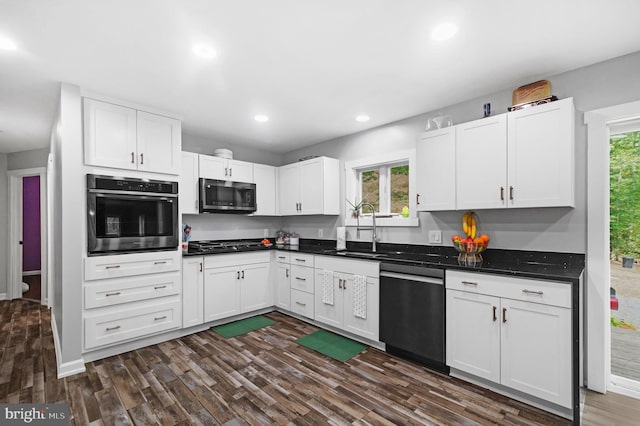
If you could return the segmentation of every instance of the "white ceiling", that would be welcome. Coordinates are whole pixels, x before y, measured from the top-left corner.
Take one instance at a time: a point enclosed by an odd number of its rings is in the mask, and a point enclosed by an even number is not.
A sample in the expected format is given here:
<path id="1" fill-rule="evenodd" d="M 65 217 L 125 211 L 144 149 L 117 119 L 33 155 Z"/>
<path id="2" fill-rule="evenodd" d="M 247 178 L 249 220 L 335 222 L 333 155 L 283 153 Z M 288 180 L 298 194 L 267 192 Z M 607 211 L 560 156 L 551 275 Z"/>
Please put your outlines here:
<path id="1" fill-rule="evenodd" d="M 282 152 L 419 114 L 496 91 L 513 88 L 553 74 L 640 50 L 640 2 L 633 0 L 482 0 L 312 0 L 0 0 L 0 36 L 11 37 L 19 47 L 14 51 L 0 51 L 0 152 L 24 151 L 48 146 L 50 130 L 55 112 L 60 80 L 76 84 L 87 90 L 183 115 L 183 132 L 211 139 L 213 147 L 235 144 Z M 453 39 L 443 42 L 431 41 L 430 32 L 442 20 L 456 21 L 460 30 Z M 214 45 L 218 57 L 209 61 L 195 56 L 191 49 L 197 41 Z M 368 123 L 355 122 L 354 117 L 362 112 L 372 116 Z M 252 119 L 258 113 L 268 114 L 270 122 L 258 123 Z"/>

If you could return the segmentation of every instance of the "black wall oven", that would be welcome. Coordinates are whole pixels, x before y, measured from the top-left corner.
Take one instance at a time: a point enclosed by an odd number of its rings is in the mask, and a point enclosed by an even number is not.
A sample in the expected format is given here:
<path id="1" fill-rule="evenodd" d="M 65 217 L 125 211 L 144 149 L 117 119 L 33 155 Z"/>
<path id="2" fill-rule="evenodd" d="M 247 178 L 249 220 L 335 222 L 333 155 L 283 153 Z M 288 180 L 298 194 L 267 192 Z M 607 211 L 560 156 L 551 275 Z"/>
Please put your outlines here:
<path id="1" fill-rule="evenodd" d="M 88 252 L 89 256 L 127 252 L 169 250 L 177 249 L 179 241 L 178 206 L 178 182 L 103 176 L 87 174 L 87 183 Z"/>

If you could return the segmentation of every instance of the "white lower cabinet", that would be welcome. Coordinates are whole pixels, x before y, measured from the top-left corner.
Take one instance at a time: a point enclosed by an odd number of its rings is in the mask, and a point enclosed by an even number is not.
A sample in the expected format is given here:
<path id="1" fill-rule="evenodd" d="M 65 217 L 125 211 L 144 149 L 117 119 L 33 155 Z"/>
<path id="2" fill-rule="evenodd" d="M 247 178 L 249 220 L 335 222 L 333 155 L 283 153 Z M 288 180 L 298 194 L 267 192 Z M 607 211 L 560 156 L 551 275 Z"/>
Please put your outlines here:
<path id="1" fill-rule="evenodd" d="M 571 374 L 571 284 L 555 282 L 453 271 L 447 271 L 446 280 L 447 291 L 446 330 L 447 364 L 453 368 L 525 393 L 567 408 L 572 407 Z"/>
<path id="2" fill-rule="evenodd" d="M 198 325 L 204 323 L 204 307 L 203 303 L 204 297 L 204 258 L 201 256 L 183 257 L 182 284 L 183 318 L 183 328 Z"/>
<path id="3" fill-rule="evenodd" d="M 257 252 L 255 253 L 246 253 L 214 255 L 205 257 L 204 284 L 204 321 L 208 322 L 267 307 L 272 306 L 270 280 L 270 252 Z"/>
<path id="4" fill-rule="evenodd" d="M 276 252 L 275 257 L 276 262 L 275 262 L 274 285 L 274 303 L 276 307 L 286 310 L 290 310 L 291 306 L 291 294 L 290 287 L 291 279 L 289 258 L 289 253 L 283 252 Z"/>
<path id="5" fill-rule="evenodd" d="M 379 341 L 379 264 L 375 262 L 341 259 L 325 256 L 316 256 L 315 261 L 315 285 L 314 300 L 315 320 L 334 327 L 374 341 Z M 332 276 L 332 289 L 328 289 L 329 283 Z M 356 277 L 360 283 L 356 284 Z M 328 296 L 332 293 L 333 297 Z"/>

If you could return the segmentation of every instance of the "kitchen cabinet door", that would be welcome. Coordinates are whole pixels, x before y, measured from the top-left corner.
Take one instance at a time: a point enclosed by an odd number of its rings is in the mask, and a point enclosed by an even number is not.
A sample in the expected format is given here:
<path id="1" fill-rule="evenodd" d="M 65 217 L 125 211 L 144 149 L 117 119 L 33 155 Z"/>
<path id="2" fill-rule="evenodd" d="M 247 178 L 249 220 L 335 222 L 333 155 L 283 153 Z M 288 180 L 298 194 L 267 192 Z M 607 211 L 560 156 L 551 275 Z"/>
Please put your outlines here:
<path id="1" fill-rule="evenodd" d="M 500 382 L 500 298 L 491 296 L 446 289 L 446 362 L 449 366 L 495 382 Z"/>
<path id="2" fill-rule="evenodd" d="M 141 111 L 137 111 L 137 150 L 138 170 L 152 172 L 179 175 L 181 171 L 181 124 L 179 120 L 159 115 Z"/>
<path id="3" fill-rule="evenodd" d="M 271 298 L 270 275 L 270 263 L 259 263 L 261 264 L 242 265 L 240 272 L 240 287 L 241 291 L 240 300 L 240 309 L 241 313 L 249 312 L 259 309 L 268 307 L 273 305 Z"/>
<path id="4" fill-rule="evenodd" d="M 85 164 L 90 165 L 135 170 L 137 169 L 137 149 L 136 145 L 137 131 L 137 119 L 136 110 L 122 106 L 87 98 L 83 98 Z"/>
<path id="5" fill-rule="evenodd" d="M 574 190 L 575 112 L 572 98 L 571 98 L 508 113 L 508 163 L 509 207 L 539 207 L 574 206 Z"/>
<path id="6" fill-rule="evenodd" d="M 554 306 L 502 298 L 501 303 L 501 384 L 568 408 L 571 408 L 571 309 Z"/>
<path id="7" fill-rule="evenodd" d="M 196 257 L 186 257 L 183 259 L 182 282 L 182 319 L 183 329 L 192 326 L 202 324 L 204 320 L 204 282 L 203 259 L 200 255 Z"/>
<path id="8" fill-rule="evenodd" d="M 227 179 L 228 171 L 227 159 L 221 157 L 217 157 L 208 155 L 199 155 L 199 176 L 206 179 L 225 180 Z"/>
<path id="9" fill-rule="evenodd" d="M 295 215 L 299 214 L 298 206 L 301 182 L 299 176 L 299 171 L 298 164 L 292 164 L 279 167 L 278 174 L 278 199 L 279 215 Z"/>
<path id="10" fill-rule="evenodd" d="M 493 116 L 456 126 L 456 207 L 461 210 L 470 209 L 497 208 L 507 207 L 507 114 Z"/>
<path id="11" fill-rule="evenodd" d="M 272 166 L 259 164 L 253 164 L 253 170 L 254 178 L 256 185 L 256 194 L 257 209 L 253 216 L 275 216 L 276 212 L 276 174 L 277 168 Z"/>
<path id="12" fill-rule="evenodd" d="M 253 167 L 253 163 L 235 160 L 228 160 L 228 173 L 227 180 L 237 182 L 254 183 Z"/>
<path id="13" fill-rule="evenodd" d="M 276 263 L 275 280 L 275 306 L 285 310 L 290 310 L 290 265 L 287 263 Z"/>
<path id="14" fill-rule="evenodd" d="M 314 319 L 319 322 L 341 329 L 343 326 L 344 296 L 342 288 L 342 281 L 348 278 L 346 274 L 333 272 L 333 304 L 323 303 L 324 285 L 324 269 L 315 269 L 314 299 L 315 315 Z"/>
<path id="15" fill-rule="evenodd" d="M 300 208 L 300 212 L 307 215 L 314 214 L 323 214 L 324 200 L 324 187 L 323 158 L 317 158 L 315 159 L 306 161 L 299 163 L 299 177 L 301 184 L 301 188 L 299 196 Z"/>
<path id="16" fill-rule="evenodd" d="M 195 214 L 199 213 L 199 187 L 198 183 L 199 175 L 198 154 L 189 152 L 182 152 L 182 161 L 179 185 L 179 197 L 180 209 L 183 214 Z"/>
<path id="17" fill-rule="evenodd" d="M 236 266 L 205 269 L 204 284 L 204 321 L 207 322 L 230 317 L 240 313 L 240 268 Z"/>
<path id="18" fill-rule="evenodd" d="M 355 315 L 354 312 L 357 297 L 354 291 L 354 275 L 347 275 L 344 279 L 343 283 L 344 301 L 343 326 L 344 330 L 374 341 L 379 341 L 379 279 L 375 278 L 367 277 L 366 282 L 366 295 L 361 295 L 358 297 L 366 297 L 366 311 L 365 318 Z"/>
<path id="19" fill-rule="evenodd" d="M 431 211 L 454 210 L 456 206 L 456 127 L 447 128 L 423 133 L 416 142 L 417 194 L 417 211 Z"/>

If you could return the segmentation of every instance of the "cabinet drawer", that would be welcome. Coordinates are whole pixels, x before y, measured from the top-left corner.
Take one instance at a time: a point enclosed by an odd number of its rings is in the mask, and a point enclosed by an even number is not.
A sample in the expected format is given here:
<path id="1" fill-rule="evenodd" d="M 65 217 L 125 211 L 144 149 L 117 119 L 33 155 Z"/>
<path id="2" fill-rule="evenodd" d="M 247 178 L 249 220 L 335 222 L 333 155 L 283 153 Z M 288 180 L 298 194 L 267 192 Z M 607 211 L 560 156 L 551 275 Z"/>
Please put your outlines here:
<path id="1" fill-rule="evenodd" d="M 302 291 L 312 294 L 314 293 L 314 269 L 312 268 L 296 265 L 291 265 L 291 272 L 290 276 L 291 288 Z"/>
<path id="2" fill-rule="evenodd" d="M 179 272 L 173 272 L 165 274 L 157 274 L 141 277 L 108 280 L 92 282 L 85 285 L 84 290 L 84 305 L 85 309 L 116 305 L 123 303 L 147 300 L 148 299 L 179 294 L 181 287 L 181 276 Z"/>
<path id="3" fill-rule="evenodd" d="M 446 271 L 446 288 L 451 289 L 506 298 L 562 307 L 571 308 L 571 284 L 569 283 L 520 278 L 488 274 L 472 273 L 457 271 Z"/>
<path id="4" fill-rule="evenodd" d="M 208 255 L 204 257 L 204 268 L 207 269 L 222 267 L 229 267 L 260 263 L 267 263 L 271 262 L 271 253 L 268 251 L 256 251 L 254 252 L 244 252 L 238 253 L 218 254 Z"/>
<path id="5" fill-rule="evenodd" d="M 299 315 L 312 319 L 314 318 L 314 298 L 313 294 L 311 294 L 293 289 L 291 291 L 291 311 Z"/>
<path id="6" fill-rule="evenodd" d="M 290 253 L 286 252 L 277 251 L 275 254 L 275 259 L 277 263 L 290 263 Z"/>
<path id="7" fill-rule="evenodd" d="M 307 254 L 301 253 L 290 253 L 290 264 L 295 265 L 305 266 L 313 268 L 314 266 L 314 255 Z"/>
<path id="8" fill-rule="evenodd" d="M 181 263 L 181 254 L 176 251 L 168 251 L 164 252 L 158 252 L 89 257 L 84 260 L 84 276 L 86 281 L 148 274 L 175 271 L 179 271 Z"/>
<path id="9" fill-rule="evenodd" d="M 181 323 L 181 309 L 179 296 L 165 299 L 167 301 L 142 304 L 135 304 L 125 309 L 115 311 L 111 310 L 101 314 L 86 316 L 84 320 L 84 331 L 85 349 L 90 349 L 102 346 L 119 343 L 127 340 L 180 327 Z"/>

